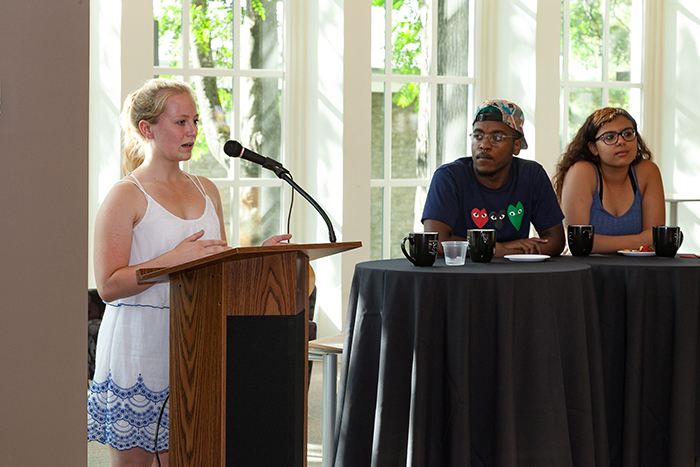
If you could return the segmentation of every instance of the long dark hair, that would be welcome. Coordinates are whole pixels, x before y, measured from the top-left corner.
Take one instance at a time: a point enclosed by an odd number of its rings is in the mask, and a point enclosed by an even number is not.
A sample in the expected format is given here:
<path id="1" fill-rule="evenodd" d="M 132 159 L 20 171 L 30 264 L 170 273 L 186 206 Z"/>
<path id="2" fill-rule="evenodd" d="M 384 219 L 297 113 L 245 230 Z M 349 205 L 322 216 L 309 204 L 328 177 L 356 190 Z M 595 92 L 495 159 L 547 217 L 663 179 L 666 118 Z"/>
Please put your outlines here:
<path id="1" fill-rule="evenodd" d="M 553 178 L 554 186 L 557 196 L 561 202 L 561 194 L 565 176 L 569 169 L 578 161 L 588 161 L 600 167 L 600 159 L 590 151 L 589 143 L 593 142 L 601 126 L 620 116 L 627 118 L 637 134 L 637 154 L 631 165 L 637 164 L 643 159 L 651 160 L 653 155 L 638 131 L 636 121 L 627 111 L 621 108 L 607 107 L 597 110 L 589 116 L 569 144 L 556 167 L 556 173 Z"/>

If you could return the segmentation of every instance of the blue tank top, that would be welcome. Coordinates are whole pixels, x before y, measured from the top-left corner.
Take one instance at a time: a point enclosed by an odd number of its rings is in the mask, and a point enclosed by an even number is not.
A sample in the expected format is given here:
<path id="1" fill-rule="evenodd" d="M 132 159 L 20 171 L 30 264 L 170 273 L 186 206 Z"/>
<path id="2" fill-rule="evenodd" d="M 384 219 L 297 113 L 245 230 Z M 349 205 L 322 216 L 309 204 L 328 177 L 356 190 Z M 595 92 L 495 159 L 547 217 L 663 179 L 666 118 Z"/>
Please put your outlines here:
<path id="1" fill-rule="evenodd" d="M 629 210 L 620 216 L 615 216 L 604 209 L 599 191 L 599 181 L 600 177 L 598 168 L 593 164 L 596 170 L 596 186 L 591 207 L 589 223 L 595 227 L 595 234 L 612 236 L 633 235 L 641 233 L 642 229 L 642 196 L 641 191 L 638 187 L 637 175 L 635 167 L 631 166 L 632 173 L 634 178 L 635 194 L 634 200 Z"/>

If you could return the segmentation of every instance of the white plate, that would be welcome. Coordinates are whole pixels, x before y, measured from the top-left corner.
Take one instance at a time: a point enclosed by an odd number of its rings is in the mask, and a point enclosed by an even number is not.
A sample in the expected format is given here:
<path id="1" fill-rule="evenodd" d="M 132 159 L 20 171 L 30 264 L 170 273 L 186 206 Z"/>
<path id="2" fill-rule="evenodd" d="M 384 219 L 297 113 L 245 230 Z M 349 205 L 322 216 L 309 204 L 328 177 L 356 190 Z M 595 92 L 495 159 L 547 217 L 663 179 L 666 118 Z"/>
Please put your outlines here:
<path id="1" fill-rule="evenodd" d="M 619 250 L 618 253 L 627 256 L 654 256 L 656 252 L 652 251 L 649 252 L 645 251 L 635 251 L 637 250 L 629 251 Z"/>
<path id="2" fill-rule="evenodd" d="M 512 255 L 507 255 L 504 257 L 511 261 L 520 262 L 536 262 L 543 261 L 551 257 L 548 255 L 526 254 L 516 254 Z"/>

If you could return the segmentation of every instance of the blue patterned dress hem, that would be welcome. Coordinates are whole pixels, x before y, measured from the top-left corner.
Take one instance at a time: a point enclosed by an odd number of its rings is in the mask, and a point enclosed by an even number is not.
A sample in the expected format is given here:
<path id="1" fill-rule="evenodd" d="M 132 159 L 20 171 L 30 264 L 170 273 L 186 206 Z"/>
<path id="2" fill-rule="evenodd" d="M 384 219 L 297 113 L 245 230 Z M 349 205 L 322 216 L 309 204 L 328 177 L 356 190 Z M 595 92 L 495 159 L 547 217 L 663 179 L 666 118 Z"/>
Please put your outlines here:
<path id="1" fill-rule="evenodd" d="M 110 375 L 109 379 L 101 384 L 93 381 L 88 398 L 88 442 L 93 441 L 109 445 L 118 450 L 125 450 L 139 447 L 151 453 L 155 452 L 154 448 L 158 418 L 164 403 L 166 403 L 158 431 L 158 452 L 168 450 L 169 444 L 169 408 L 166 400 L 169 393 L 169 388 L 159 391 L 153 391 L 146 387 L 141 376 L 137 377 L 137 383 L 130 388 L 122 388 L 115 384 Z"/>

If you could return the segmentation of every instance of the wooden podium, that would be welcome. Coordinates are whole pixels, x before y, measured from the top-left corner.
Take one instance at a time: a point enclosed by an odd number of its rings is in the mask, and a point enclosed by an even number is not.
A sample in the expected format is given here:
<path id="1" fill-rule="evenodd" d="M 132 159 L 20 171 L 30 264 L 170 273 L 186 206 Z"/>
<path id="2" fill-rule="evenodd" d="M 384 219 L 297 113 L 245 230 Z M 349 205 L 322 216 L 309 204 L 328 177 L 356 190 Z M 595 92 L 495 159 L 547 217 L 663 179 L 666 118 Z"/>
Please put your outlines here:
<path id="1" fill-rule="evenodd" d="M 170 280 L 170 359 L 169 462 L 172 467 L 267 466 L 306 466 L 308 300 L 309 290 L 308 265 L 309 261 L 360 247 L 361 241 L 323 244 L 284 244 L 276 246 L 239 248 L 169 268 L 138 270 L 138 282 Z"/>

